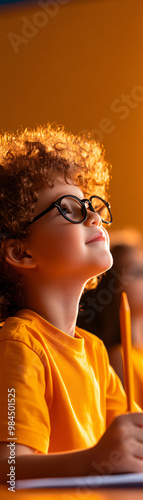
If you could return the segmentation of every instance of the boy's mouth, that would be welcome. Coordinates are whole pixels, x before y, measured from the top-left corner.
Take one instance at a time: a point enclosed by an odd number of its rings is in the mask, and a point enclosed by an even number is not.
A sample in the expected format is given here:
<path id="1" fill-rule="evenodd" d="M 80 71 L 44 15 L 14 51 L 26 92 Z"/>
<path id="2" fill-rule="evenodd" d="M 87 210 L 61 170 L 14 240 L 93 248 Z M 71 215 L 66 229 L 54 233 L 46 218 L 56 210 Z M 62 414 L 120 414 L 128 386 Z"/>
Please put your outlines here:
<path id="1" fill-rule="evenodd" d="M 97 232 L 96 233 L 88 242 L 87 240 L 87 244 L 98 241 L 106 241 L 107 243 L 107 239 L 106 235 L 103 230 L 101 230 Z"/>

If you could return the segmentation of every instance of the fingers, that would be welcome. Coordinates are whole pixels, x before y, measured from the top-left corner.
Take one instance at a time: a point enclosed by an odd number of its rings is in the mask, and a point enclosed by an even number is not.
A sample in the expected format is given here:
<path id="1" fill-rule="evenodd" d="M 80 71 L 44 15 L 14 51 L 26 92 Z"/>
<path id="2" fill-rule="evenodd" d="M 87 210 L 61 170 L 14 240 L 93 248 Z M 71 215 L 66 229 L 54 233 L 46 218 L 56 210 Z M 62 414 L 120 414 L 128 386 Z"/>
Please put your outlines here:
<path id="1" fill-rule="evenodd" d="M 143 444 L 143 428 L 142 427 L 134 426 L 135 428 L 135 432 L 136 438 L 139 442 Z"/>
<path id="2" fill-rule="evenodd" d="M 115 426 L 117 426 L 120 437 L 120 439 L 124 444 L 127 440 L 130 444 L 131 439 L 135 442 L 140 443 L 143 447 L 143 428 L 142 424 L 143 414 L 131 413 L 133 414 L 127 414 L 119 416 L 114 420 L 115 424 Z M 131 449 L 130 447 L 130 451 L 132 451 Z"/>
<path id="3" fill-rule="evenodd" d="M 114 463 L 114 473 L 135 472 L 143 472 L 143 425 L 142 427 L 143 419 L 143 413 L 129 413 L 127 414 L 121 415 L 115 418 L 110 427 L 106 432 L 106 442 L 103 444 L 106 444 L 106 451 L 108 448 L 108 457 L 112 456 L 111 455 L 111 445 L 112 447 L 112 454 L 115 448 L 120 452 L 120 456 L 122 459 L 118 464 Z M 109 452 L 110 447 L 110 454 Z M 107 440 L 108 436 L 108 442 Z"/>
<path id="4" fill-rule="evenodd" d="M 125 472 L 128 473 L 128 472 L 131 473 L 143 473 L 143 460 L 139 459 L 141 458 L 135 457 L 131 457 L 127 464 Z"/>
<path id="5" fill-rule="evenodd" d="M 103 474 L 126 473 L 139 472 L 143 473 L 143 413 L 127 413 L 119 416 L 115 418 L 94 448 L 93 453 L 94 459 L 92 464 L 98 473 Z"/>
<path id="6" fill-rule="evenodd" d="M 142 462 L 143 460 L 143 445 L 139 443 L 138 444 L 137 446 L 134 446 L 134 450 L 133 453 L 134 457 L 141 459 L 142 459 Z M 143 462 L 142 463 L 142 472 L 143 470 Z"/>
<path id="7" fill-rule="evenodd" d="M 140 430 L 143 429 L 143 412 L 139 413 L 128 413 L 117 416 L 114 421 L 115 421 L 121 425 L 123 424 L 131 426 L 130 425 L 130 424 L 134 427 L 140 429 Z"/>
<path id="8" fill-rule="evenodd" d="M 126 421 L 127 420 L 128 430 L 130 434 L 134 437 L 141 443 L 143 443 L 143 427 L 142 425 L 143 413 L 130 413 L 132 414 L 127 414 L 128 419 L 124 420 Z M 125 416 L 126 418 L 126 415 Z"/>
<path id="9" fill-rule="evenodd" d="M 133 437 L 131 436 L 125 444 L 124 442 L 123 449 L 125 449 L 125 454 L 127 451 L 128 456 L 136 458 L 143 460 L 143 442 L 139 442 L 139 440 L 135 437 L 137 436 Z"/>
<path id="10" fill-rule="evenodd" d="M 138 413 L 136 412 L 132 413 L 125 413 L 127 414 L 121 416 L 125 417 L 124 416 L 126 417 L 127 416 L 129 421 L 133 423 L 135 425 L 141 427 L 143 427 L 143 412 Z"/>
<path id="11" fill-rule="evenodd" d="M 126 459 L 127 472 L 143 472 L 143 413 L 129 413 L 116 418 L 118 420 L 117 424 L 120 430 L 120 437 L 122 441 L 122 451 L 123 455 Z M 124 440 L 123 438 L 124 435 Z"/>

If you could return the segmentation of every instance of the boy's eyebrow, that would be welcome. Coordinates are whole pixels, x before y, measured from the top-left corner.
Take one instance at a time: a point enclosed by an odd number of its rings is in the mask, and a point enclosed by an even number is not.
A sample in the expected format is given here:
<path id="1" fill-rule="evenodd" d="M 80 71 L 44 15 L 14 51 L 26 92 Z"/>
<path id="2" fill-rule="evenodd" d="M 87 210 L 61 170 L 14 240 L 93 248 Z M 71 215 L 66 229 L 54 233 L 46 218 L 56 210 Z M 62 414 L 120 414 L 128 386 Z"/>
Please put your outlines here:
<path id="1" fill-rule="evenodd" d="M 50 204 L 56 200 L 57 200 L 63 196 L 63 197 L 66 196 L 70 195 L 71 196 L 75 196 L 79 198 L 80 199 L 84 199 L 84 197 L 83 193 L 78 194 L 80 193 L 65 192 L 62 192 L 62 193 L 55 196 L 53 200 L 54 201 L 49 202 L 49 204 Z"/>
<path id="2" fill-rule="evenodd" d="M 71 192 L 66 193 L 68 192 L 61 194 L 61 196 L 65 196 L 69 194 L 70 195 L 76 196 L 81 199 L 84 198 L 84 195 L 81 190 L 80 193 L 72 193 L 72 189 L 71 188 Z"/>

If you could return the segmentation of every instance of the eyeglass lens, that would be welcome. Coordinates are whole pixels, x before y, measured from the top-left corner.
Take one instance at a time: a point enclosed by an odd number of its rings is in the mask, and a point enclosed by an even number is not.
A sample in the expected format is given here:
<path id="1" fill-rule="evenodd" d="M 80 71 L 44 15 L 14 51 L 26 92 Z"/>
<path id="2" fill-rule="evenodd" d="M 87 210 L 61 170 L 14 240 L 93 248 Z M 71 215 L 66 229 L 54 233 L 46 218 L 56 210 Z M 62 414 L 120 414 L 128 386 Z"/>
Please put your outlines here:
<path id="1" fill-rule="evenodd" d="M 70 197 L 66 197 L 61 200 L 61 208 L 62 212 L 68 219 L 73 221 L 76 222 L 81 222 L 84 220 L 85 216 L 85 210 L 82 204 L 77 200 L 76 199 L 69 196 Z M 110 223 L 110 214 L 107 207 L 106 206 L 103 201 L 93 197 L 92 200 L 92 205 L 94 209 L 100 216 L 103 221 L 109 221 Z M 85 202 L 86 208 L 89 209 L 89 207 L 88 202 Z"/>
<path id="2" fill-rule="evenodd" d="M 79 222 L 83 220 L 84 218 L 83 212 L 82 211 L 82 207 L 81 203 L 77 200 L 71 197 L 66 197 L 61 200 L 61 205 L 62 212 L 68 219 L 73 221 L 75 222 Z"/>
<path id="3" fill-rule="evenodd" d="M 108 208 L 103 201 L 93 196 L 91 202 L 94 209 L 99 215 L 103 221 L 110 222 L 111 220 L 110 212 L 109 212 Z"/>

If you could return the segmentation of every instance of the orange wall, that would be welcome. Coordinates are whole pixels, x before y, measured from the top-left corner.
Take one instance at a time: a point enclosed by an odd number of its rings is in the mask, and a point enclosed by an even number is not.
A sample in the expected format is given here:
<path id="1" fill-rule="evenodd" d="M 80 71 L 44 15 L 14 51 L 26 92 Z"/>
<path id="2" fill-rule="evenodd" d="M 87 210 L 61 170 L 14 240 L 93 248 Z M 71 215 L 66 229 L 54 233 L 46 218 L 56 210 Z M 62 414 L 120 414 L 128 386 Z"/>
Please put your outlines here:
<path id="1" fill-rule="evenodd" d="M 92 130 L 93 136 L 100 139 L 104 143 L 106 151 L 106 156 L 113 165 L 110 190 L 114 219 L 114 228 L 118 228 L 128 225 L 135 225 L 138 229 L 143 229 L 142 219 L 143 147 L 142 131 L 143 127 L 143 31 L 142 27 L 143 11 L 143 0 L 99 0 L 91 1 L 55 0 L 55 7 L 46 14 L 39 4 L 39 2 L 18 5 L 1 9 L 0 23 L 1 39 L 1 74 L 0 78 L 1 90 L 0 129 L 15 131 L 20 125 L 33 127 L 37 124 L 56 121 L 65 125 L 67 129 L 76 132 L 83 130 Z M 127 105 L 122 101 L 129 99 Z M 33 24 L 26 27 L 29 22 Z"/>

